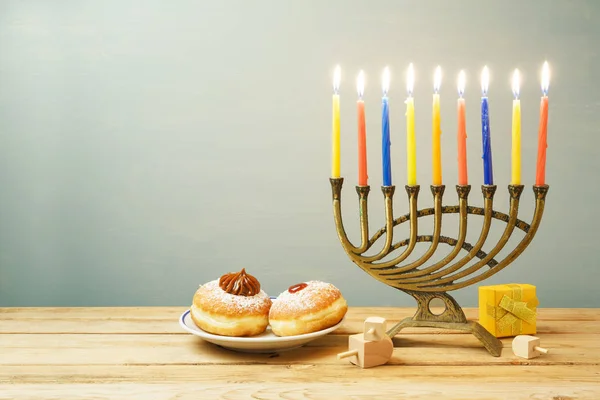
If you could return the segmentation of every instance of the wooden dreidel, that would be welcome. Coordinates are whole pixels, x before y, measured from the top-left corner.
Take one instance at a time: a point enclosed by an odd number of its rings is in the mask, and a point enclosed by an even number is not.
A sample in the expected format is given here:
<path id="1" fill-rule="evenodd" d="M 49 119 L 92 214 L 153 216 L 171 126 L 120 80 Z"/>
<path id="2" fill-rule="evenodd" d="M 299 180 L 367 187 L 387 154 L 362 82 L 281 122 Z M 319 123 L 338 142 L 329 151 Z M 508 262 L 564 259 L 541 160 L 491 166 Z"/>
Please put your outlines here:
<path id="1" fill-rule="evenodd" d="M 376 317 L 369 317 L 365 322 L 365 332 L 349 336 L 349 350 L 337 355 L 338 359 L 349 358 L 350 362 L 363 368 L 369 368 L 387 363 L 391 357 L 393 352 L 393 343 L 390 337 L 385 334 L 385 319 Z M 366 338 L 371 338 L 377 340 L 370 340 Z"/>
<path id="2" fill-rule="evenodd" d="M 528 359 L 537 357 L 542 354 L 547 354 L 549 350 L 544 348 L 540 347 L 540 338 L 528 335 L 518 335 L 513 339 L 512 346 L 513 352 L 516 356 Z"/>
<path id="3" fill-rule="evenodd" d="M 363 368 L 369 368 L 387 363 L 391 357 L 393 352 L 393 341 L 386 335 L 382 340 L 374 341 L 368 341 L 364 339 L 364 333 L 349 336 L 349 350 L 337 355 L 338 359 L 349 358 L 350 362 Z"/>
<path id="4" fill-rule="evenodd" d="M 368 341 L 376 341 L 381 340 L 385 337 L 386 321 L 383 317 L 368 317 L 364 323 L 364 339 Z"/>

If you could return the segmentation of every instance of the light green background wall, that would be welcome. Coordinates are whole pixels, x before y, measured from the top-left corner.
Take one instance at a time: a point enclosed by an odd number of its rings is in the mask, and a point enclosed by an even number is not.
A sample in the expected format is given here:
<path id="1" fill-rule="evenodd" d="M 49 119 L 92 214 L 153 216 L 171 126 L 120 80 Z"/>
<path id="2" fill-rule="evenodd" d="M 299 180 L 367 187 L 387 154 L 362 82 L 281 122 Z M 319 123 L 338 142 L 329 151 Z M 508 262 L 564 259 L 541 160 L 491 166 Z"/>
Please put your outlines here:
<path id="1" fill-rule="evenodd" d="M 355 75 L 361 67 L 367 74 L 366 98 L 372 223 L 383 223 L 380 190 L 380 73 L 387 64 L 392 71 L 391 112 L 393 180 L 401 189 L 405 183 L 404 70 L 413 61 L 418 76 L 415 90 L 418 139 L 418 181 L 423 184 L 421 207 L 429 206 L 432 70 L 440 63 L 444 73 L 442 88 L 443 169 L 448 201 L 455 202 L 456 164 L 456 77 L 460 68 L 467 70 L 467 112 L 469 177 L 475 187 L 471 202 L 480 206 L 479 186 L 482 180 L 478 74 L 486 63 L 493 73 L 490 91 L 494 165 L 499 208 L 506 210 L 510 163 L 511 72 L 516 66 L 522 70 L 524 219 L 532 213 L 539 104 L 539 69 L 546 58 L 552 66 L 547 177 L 551 187 L 541 230 L 526 253 L 487 283 L 525 282 L 537 285 L 542 307 L 600 307 L 598 250 L 600 147 L 600 55 L 600 1 L 295 1 L 51 1 L 0 1 L 0 306 L 187 305 L 197 285 L 244 266 L 258 277 L 269 294 L 276 295 L 298 281 L 317 279 L 330 281 L 340 287 L 351 305 L 415 305 L 410 297 L 375 281 L 347 260 L 335 234 L 330 206 L 331 73 L 336 62 L 342 65 L 342 173 L 346 178 L 344 211 L 351 236 L 356 239 L 357 217 L 354 188 L 356 181 Z M 476 286 L 453 292 L 464 306 L 476 305 Z M 455 237 L 455 220 L 444 223 L 444 234 Z M 394 202 L 398 211 L 406 208 L 402 189 Z M 468 240 L 475 241 L 480 225 L 472 223 Z M 496 225 L 489 240 L 497 239 L 503 226 Z"/>

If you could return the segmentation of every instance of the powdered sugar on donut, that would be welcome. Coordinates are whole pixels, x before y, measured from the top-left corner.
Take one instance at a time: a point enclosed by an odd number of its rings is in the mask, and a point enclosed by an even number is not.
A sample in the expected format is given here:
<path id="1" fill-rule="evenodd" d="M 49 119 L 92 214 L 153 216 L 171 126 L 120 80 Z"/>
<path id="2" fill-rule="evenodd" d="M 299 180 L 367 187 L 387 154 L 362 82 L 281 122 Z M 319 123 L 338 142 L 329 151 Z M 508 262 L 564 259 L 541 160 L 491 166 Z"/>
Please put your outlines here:
<path id="1" fill-rule="evenodd" d="M 281 293 L 274 302 L 271 310 L 272 314 L 283 315 L 297 315 L 307 313 L 315 312 L 331 304 L 341 297 L 340 291 L 332 284 L 320 281 L 308 281 L 306 287 L 296 292 L 291 293 L 287 290 Z"/>
<path id="2" fill-rule="evenodd" d="M 244 296 L 231 294 L 220 288 L 218 279 L 207 283 L 201 286 L 197 293 L 200 298 L 201 303 L 214 311 L 221 310 L 227 310 L 227 314 L 237 314 L 239 315 L 260 313 L 264 310 L 266 305 L 270 306 L 271 301 L 267 294 L 262 290 L 257 294 L 253 296 Z"/>

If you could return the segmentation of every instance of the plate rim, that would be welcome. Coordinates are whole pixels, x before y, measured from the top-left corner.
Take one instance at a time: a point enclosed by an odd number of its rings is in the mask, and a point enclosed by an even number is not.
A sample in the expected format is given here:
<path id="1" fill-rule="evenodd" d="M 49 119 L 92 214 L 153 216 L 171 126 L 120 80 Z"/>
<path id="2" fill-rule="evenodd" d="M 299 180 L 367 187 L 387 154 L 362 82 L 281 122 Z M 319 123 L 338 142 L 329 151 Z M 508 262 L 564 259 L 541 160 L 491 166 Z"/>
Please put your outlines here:
<path id="1" fill-rule="evenodd" d="M 185 318 L 191 313 L 191 309 L 188 309 L 182 313 L 179 319 L 179 323 L 182 328 L 189 333 L 200 337 L 208 339 L 234 343 L 276 343 L 285 342 L 315 338 L 332 332 L 341 326 L 345 320 L 346 314 L 337 324 L 319 331 L 299 335 L 287 336 L 274 336 L 269 338 L 259 337 L 235 337 L 212 334 L 203 330 L 195 324 L 190 316 L 190 319 L 197 329 L 196 331 L 185 324 Z"/>

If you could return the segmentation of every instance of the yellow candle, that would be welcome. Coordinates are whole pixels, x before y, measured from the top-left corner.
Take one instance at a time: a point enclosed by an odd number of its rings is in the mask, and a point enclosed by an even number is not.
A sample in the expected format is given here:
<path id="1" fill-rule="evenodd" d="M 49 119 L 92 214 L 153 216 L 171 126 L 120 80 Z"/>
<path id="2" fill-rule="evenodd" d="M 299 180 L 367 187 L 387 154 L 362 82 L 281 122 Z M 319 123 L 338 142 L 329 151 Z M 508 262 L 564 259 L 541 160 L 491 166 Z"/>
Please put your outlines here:
<path id="1" fill-rule="evenodd" d="M 417 184 L 416 175 L 416 146 L 414 114 L 414 100 L 412 96 L 414 83 L 414 73 L 413 64 L 411 63 L 408 70 L 407 77 L 407 85 L 408 97 L 406 101 L 407 146 L 407 185 L 412 186 Z"/>
<path id="2" fill-rule="evenodd" d="M 339 88 L 341 75 L 341 71 L 339 65 L 335 67 L 333 87 L 333 105 L 332 128 L 332 169 L 331 176 L 334 178 L 340 178 L 340 109 Z"/>
<path id="3" fill-rule="evenodd" d="M 521 185 L 521 109 L 519 95 L 520 78 L 518 68 L 513 73 L 512 88 L 515 98 L 513 101 L 512 118 L 512 174 L 511 185 Z"/>
<path id="4" fill-rule="evenodd" d="M 440 105 L 439 89 L 441 84 L 441 69 L 438 65 L 436 69 L 434 79 L 434 85 L 432 127 L 432 168 L 433 174 L 432 185 L 442 185 L 441 156 L 441 128 Z"/>

